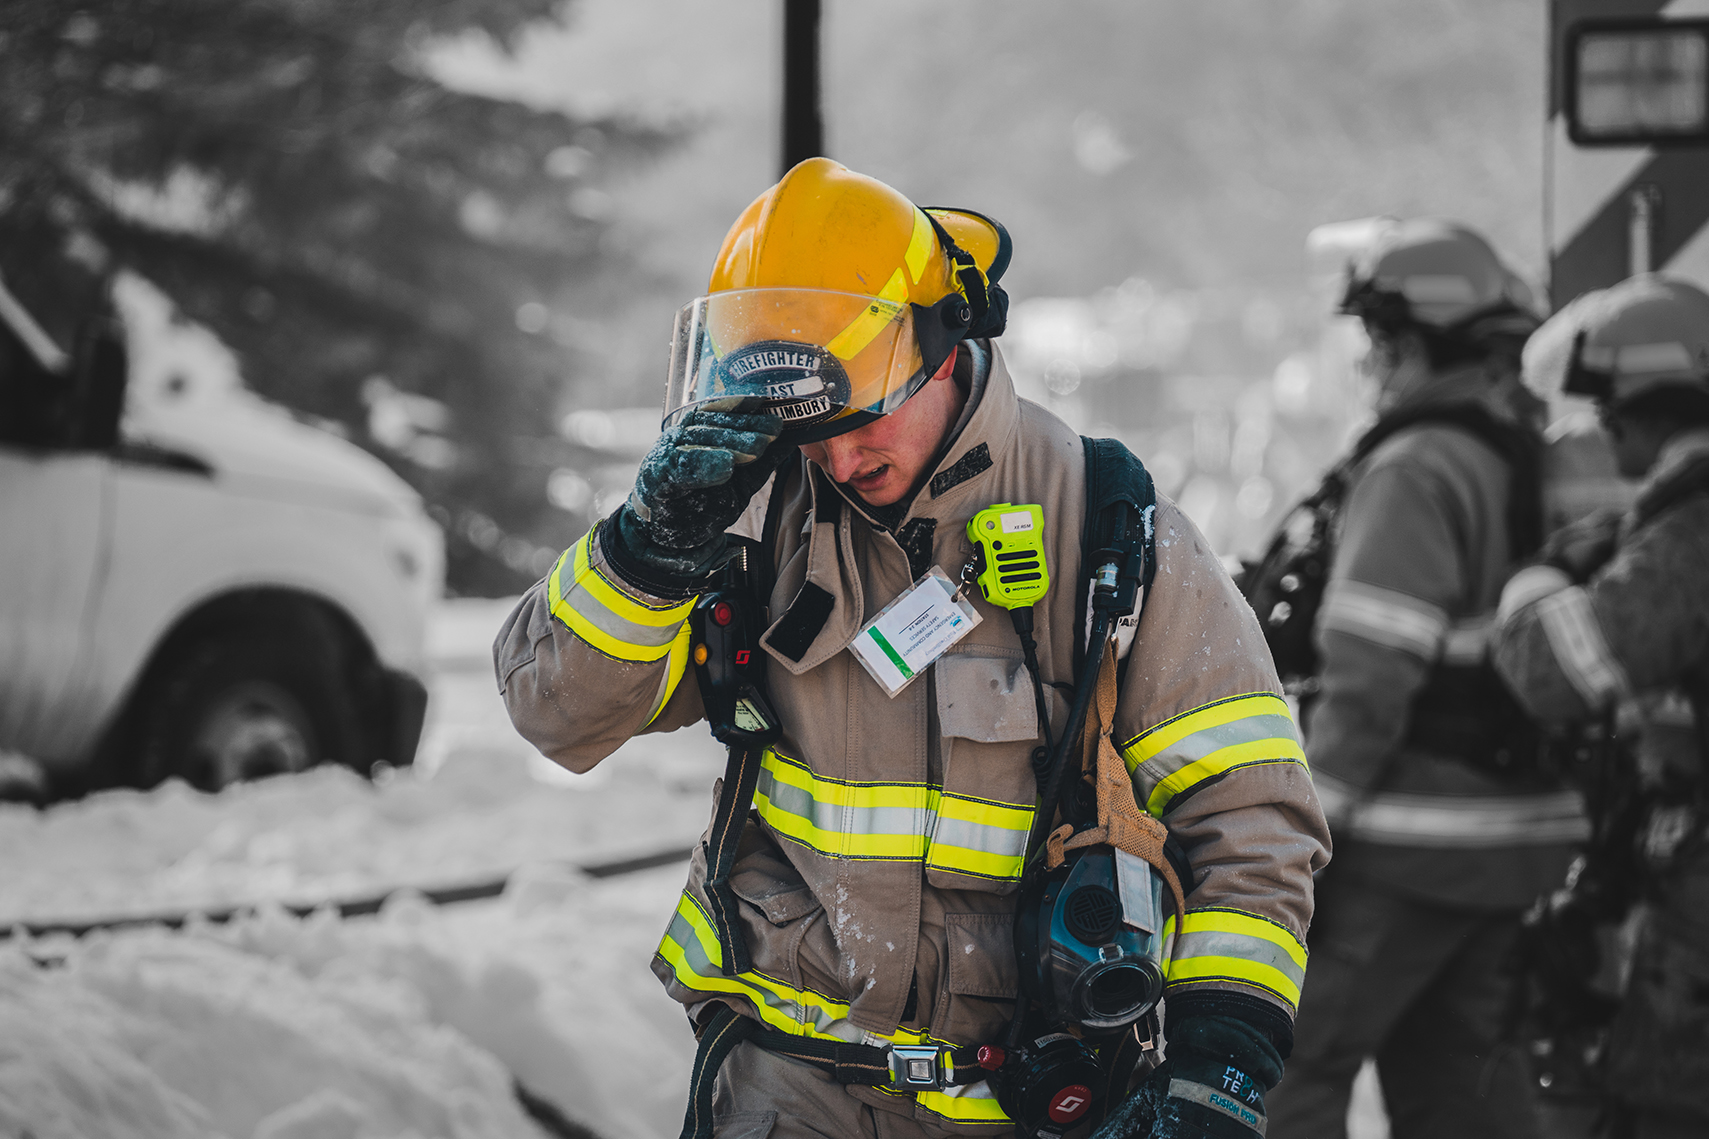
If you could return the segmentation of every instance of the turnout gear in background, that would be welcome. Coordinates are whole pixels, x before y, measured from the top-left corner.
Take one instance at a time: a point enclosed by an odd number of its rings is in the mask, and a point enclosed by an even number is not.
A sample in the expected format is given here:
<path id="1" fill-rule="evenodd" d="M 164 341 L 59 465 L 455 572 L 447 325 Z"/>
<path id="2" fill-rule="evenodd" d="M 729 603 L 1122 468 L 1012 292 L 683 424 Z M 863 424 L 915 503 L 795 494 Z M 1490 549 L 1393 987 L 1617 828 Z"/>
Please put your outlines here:
<path id="1" fill-rule="evenodd" d="M 1612 715 L 1621 748 L 1634 762 L 1611 773 L 1641 786 L 1608 787 L 1609 802 L 1594 803 L 1600 816 L 1637 792 L 1643 806 L 1629 825 L 1607 825 L 1605 844 L 1621 843 L 1626 849 L 1593 849 L 1592 858 L 1624 867 L 1625 902 L 1646 901 L 1625 993 L 1608 1032 L 1604 1081 L 1638 1135 L 1701 1133 L 1709 1121 L 1709 860 L 1703 805 L 1706 789 L 1705 714 L 1709 709 L 1709 419 L 1681 420 L 1657 455 L 1605 561 L 1550 558 L 1515 575 L 1503 595 L 1494 662 L 1523 702 L 1538 716 L 1559 724 L 1592 723 Z M 1644 276 L 1584 298 L 1550 321 L 1550 335 L 1579 344 L 1579 365 L 1605 411 L 1615 414 L 1668 388 L 1698 392 L 1706 381 L 1699 355 L 1709 336 L 1709 299 L 1688 285 Z M 1604 918 L 1618 918 L 1623 909 L 1617 898 Z"/>
<path id="2" fill-rule="evenodd" d="M 1353 1080 L 1364 1058 L 1375 1057 L 1394 1116 L 1396 1139 L 1447 1134 L 1520 1136 L 1537 1133 L 1531 1087 L 1523 1066 L 1497 1054 L 1506 985 L 1493 975 L 1471 984 L 1516 937 L 1520 915 L 1538 893 L 1557 882 L 1587 825 L 1578 796 L 1523 755 L 1525 724 L 1487 670 L 1487 639 L 1502 584 L 1539 538 L 1538 433 L 1520 411 L 1534 404 L 1515 374 L 1519 340 L 1535 323 L 1516 279 L 1475 234 L 1445 222 L 1402 222 L 1389 227 L 1353 265 L 1344 308 L 1363 317 L 1372 336 L 1420 344 L 1431 355 L 1424 380 L 1387 402 L 1377 441 L 1346 469 L 1343 504 L 1327 529 L 1332 552 L 1314 631 L 1317 693 L 1303 717 L 1315 781 L 1338 845 L 1311 935 L 1320 963 L 1302 1004 L 1287 1078 L 1268 1098 L 1270 1139 L 1342 1135 Z M 1399 387 L 1403 363 L 1415 377 L 1425 362 L 1388 361 L 1384 382 Z M 1455 1031 L 1420 1031 L 1434 1016 Z M 1431 1043 L 1429 1057 L 1409 1048 L 1410 1039 Z"/>

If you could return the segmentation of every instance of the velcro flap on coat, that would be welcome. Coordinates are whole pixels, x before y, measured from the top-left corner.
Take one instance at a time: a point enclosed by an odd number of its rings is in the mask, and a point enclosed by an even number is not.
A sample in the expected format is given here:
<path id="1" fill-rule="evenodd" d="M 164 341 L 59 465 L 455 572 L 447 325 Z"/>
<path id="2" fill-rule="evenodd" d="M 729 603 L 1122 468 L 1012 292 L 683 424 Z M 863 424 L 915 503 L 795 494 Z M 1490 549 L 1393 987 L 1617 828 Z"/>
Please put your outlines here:
<path id="1" fill-rule="evenodd" d="M 1012 914 L 989 913 L 985 914 L 945 914 L 946 951 L 948 959 L 947 988 L 956 995 L 1013 1001 L 1018 989 L 1019 977 L 1013 945 L 1013 918 Z"/>
<path id="2" fill-rule="evenodd" d="M 1037 707 L 1030 676 L 1018 651 L 1011 657 L 1001 650 L 981 646 L 970 652 L 950 651 L 935 664 L 939 724 L 942 735 L 990 743 L 1029 741 L 1039 738 Z"/>
<path id="3" fill-rule="evenodd" d="M 730 889 L 741 899 L 758 909 L 772 925 L 781 926 L 820 909 L 822 905 L 808 886 L 787 862 L 766 852 L 744 859 L 731 876 Z"/>

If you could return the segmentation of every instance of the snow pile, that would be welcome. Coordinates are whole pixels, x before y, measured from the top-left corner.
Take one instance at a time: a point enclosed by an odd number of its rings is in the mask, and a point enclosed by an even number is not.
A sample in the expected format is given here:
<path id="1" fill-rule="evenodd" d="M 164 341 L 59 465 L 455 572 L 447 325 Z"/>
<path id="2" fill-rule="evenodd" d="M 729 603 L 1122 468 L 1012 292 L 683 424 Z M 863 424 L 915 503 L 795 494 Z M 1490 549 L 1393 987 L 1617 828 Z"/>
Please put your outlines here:
<path id="1" fill-rule="evenodd" d="M 329 961 L 316 975 L 205 935 L 176 936 L 156 931 L 97 940 L 74 950 L 59 967 L 41 967 L 13 948 L 0 957 L 0 1131 L 44 1139 L 98 1139 L 105 1136 L 221 1136 L 236 1139 L 348 1139 L 445 1136 L 449 1139 L 539 1139 L 514 1097 L 510 1076 L 500 1062 L 433 1018 L 415 986 Z"/>
<path id="2" fill-rule="evenodd" d="M 297 920 L 277 907 L 227 925 L 193 924 L 180 933 L 150 927 L 85 937 L 18 938 L 0 948 L 0 1134 L 52 1137 L 219 1136 L 228 1139 L 362 1139 L 542 1136 L 518 1106 L 513 1081 L 599 1137 L 633 1139 L 674 1132 L 680 1124 L 694 1042 L 680 1010 L 646 968 L 681 881 L 682 867 L 671 866 L 604 883 L 548 866 L 520 874 L 496 902 L 439 909 L 408 890 L 390 897 L 378 918 L 342 920 L 328 909 Z"/>
<path id="3" fill-rule="evenodd" d="M 585 865 L 691 846 L 706 823 L 710 786 L 723 759 L 703 730 L 637 739 L 609 760 L 610 775 L 586 784 L 545 784 L 533 777 L 525 760 L 512 752 L 466 746 L 447 755 L 432 773 L 407 767 L 374 784 L 332 765 L 203 795 L 176 781 L 147 792 L 111 791 L 42 812 L 21 804 L 0 804 L 0 862 L 9 872 L 0 896 L 0 929 L 19 922 L 73 921 L 276 902 L 305 904 L 360 897 L 407 886 L 425 889 L 501 877 L 521 866 L 544 862 Z"/>

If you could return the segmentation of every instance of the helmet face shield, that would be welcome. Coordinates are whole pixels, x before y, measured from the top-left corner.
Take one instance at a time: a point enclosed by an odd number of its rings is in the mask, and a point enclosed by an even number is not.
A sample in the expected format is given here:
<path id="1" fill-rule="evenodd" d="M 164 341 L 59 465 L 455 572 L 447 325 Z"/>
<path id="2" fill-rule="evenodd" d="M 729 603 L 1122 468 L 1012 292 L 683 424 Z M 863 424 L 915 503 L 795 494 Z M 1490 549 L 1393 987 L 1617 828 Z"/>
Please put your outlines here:
<path id="1" fill-rule="evenodd" d="M 793 443 L 812 442 L 851 430 L 895 409 L 927 379 L 915 326 L 915 309 L 908 302 L 818 289 L 756 288 L 715 293 L 695 300 L 677 313 L 662 425 L 667 429 L 692 408 L 715 401 L 721 406 L 768 412 L 784 420 L 786 438 Z"/>

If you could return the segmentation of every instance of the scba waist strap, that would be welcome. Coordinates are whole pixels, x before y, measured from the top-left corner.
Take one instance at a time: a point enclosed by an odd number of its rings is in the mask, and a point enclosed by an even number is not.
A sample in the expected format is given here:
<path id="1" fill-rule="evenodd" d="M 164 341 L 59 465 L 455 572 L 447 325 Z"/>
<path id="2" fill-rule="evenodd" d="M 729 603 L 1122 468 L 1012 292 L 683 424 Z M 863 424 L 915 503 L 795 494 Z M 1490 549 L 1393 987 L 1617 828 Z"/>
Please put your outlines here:
<path id="1" fill-rule="evenodd" d="M 884 1087 L 899 1091 L 937 1090 L 988 1079 L 990 1071 L 978 1065 L 979 1048 L 972 1046 L 958 1048 L 946 1045 L 870 1045 L 828 1041 L 796 1036 L 760 1027 L 748 1039 L 770 1051 L 816 1065 L 839 1083 Z"/>
<path id="2" fill-rule="evenodd" d="M 838 1083 L 881 1087 L 901 1092 L 935 1091 L 988 1079 L 992 1072 L 980 1064 L 981 1047 L 938 1045 L 872 1045 L 801 1037 L 765 1027 L 719 1003 L 702 1028 L 692 1074 L 688 1107 L 681 1139 L 712 1139 L 712 1093 L 718 1071 L 729 1052 L 745 1040 L 778 1054 L 812 1064 Z"/>

